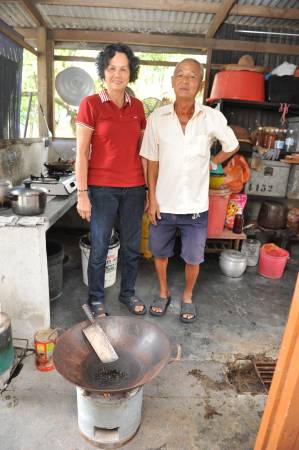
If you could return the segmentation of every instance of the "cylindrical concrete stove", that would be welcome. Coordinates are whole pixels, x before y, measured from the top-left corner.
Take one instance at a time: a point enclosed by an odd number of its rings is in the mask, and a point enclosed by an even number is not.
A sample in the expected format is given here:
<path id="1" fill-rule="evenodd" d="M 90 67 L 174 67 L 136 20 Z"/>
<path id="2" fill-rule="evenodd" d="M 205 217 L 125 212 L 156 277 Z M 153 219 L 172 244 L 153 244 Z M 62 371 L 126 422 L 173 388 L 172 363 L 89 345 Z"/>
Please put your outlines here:
<path id="1" fill-rule="evenodd" d="M 77 394 L 78 421 L 80 432 L 90 443 L 98 447 L 111 449 L 120 447 L 134 436 L 138 429 L 141 421 L 141 414 L 143 394 L 143 388 L 142 386 L 135 389 L 119 393 L 103 395 L 99 393 L 88 391 L 76 386 Z"/>

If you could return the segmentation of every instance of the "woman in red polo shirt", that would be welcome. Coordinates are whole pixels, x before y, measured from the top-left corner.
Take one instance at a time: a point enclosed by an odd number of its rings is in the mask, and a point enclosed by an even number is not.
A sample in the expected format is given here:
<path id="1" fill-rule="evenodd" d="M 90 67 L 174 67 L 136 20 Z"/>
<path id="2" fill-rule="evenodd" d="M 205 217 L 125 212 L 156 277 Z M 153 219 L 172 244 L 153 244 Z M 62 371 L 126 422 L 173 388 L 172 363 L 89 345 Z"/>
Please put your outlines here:
<path id="1" fill-rule="evenodd" d="M 139 60 L 128 46 L 119 43 L 109 45 L 98 55 L 96 64 L 99 76 L 105 81 L 106 89 L 99 93 L 84 98 L 80 105 L 77 117 L 77 144 L 76 175 L 78 190 L 78 198 L 77 209 L 80 216 L 90 222 L 91 248 L 88 267 L 89 303 L 95 317 L 105 314 L 104 303 L 104 283 L 105 267 L 112 229 L 117 215 L 120 223 L 121 283 L 119 300 L 134 314 L 146 314 L 146 306 L 135 294 L 135 283 L 137 275 L 141 232 L 141 224 L 146 193 L 144 174 L 138 148 L 142 131 L 145 127 L 146 121 L 142 102 L 128 95 L 126 91 L 127 84 L 137 79 L 139 68 Z"/>

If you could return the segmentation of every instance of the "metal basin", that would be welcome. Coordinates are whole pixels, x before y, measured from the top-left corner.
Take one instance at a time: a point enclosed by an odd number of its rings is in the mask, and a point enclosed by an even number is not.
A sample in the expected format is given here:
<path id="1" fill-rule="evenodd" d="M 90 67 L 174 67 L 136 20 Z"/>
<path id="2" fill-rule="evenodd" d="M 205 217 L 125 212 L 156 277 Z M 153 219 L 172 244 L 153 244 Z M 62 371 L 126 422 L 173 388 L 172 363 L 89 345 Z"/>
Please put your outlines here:
<path id="1" fill-rule="evenodd" d="M 122 316 L 115 316 L 100 319 L 101 326 L 108 336 L 119 357 L 118 361 L 104 365 L 98 357 L 82 332 L 83 328 L 91 324 L 87 321 L 79 323 L 60 336 L 55 347 L 53 357 L 57 371 L 65 378 L 72 383 L 87 390 L 101 393 L 110 392 L 118 392 L 133 389 L 146 383 L 156 376 L 169 360 L 171 349 L 169 339 L 159 327 L 141 319 Z"/>

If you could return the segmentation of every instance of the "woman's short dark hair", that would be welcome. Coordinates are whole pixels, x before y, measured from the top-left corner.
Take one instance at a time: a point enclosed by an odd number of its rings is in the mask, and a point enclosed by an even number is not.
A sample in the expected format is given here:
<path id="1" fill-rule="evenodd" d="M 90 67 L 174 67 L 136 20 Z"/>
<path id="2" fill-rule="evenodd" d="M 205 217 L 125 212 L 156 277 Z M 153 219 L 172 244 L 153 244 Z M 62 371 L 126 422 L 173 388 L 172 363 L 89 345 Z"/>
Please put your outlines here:
<path id="1" fill-rule="evenodd" d="M 140 62 L 138 57 L 136 57 L 130 47 L 124 44 L 120 43 L 112 44 L 106 46 L 103 51 L 100 52 L 97 57 L 96 62 L 97 71 L 100 78 L 103 80 L 106 78 L 104 73 L 107 68 L 109 64 L 111 59 L 115 56 L 116 52 L 123 53 L 126 55 L 129 61 L 130 77 L 129 82 L 133 82 L 137 79 L 139 71 L 139 64 Z"/>

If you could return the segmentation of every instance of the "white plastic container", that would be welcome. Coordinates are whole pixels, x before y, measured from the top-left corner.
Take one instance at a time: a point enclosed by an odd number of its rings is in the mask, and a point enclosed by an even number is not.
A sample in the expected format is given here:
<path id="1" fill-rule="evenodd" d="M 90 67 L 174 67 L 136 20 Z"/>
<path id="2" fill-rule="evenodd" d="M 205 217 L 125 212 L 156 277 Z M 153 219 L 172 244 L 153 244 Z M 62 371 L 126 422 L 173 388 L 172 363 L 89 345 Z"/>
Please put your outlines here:
<path id="1" fill-rule="evenodd" d="M 112 237 L 110 243 L 106 261 L 105 275 L 104 288 L 110 287 L 115 283 L 116 279 L 117 265 L 118 257 L 118 253 L 120 246 L 119 240 Z M 88 263 L 90 252 L 90 241 L 88 233 L 80 239 L 79 245 L 81 250 L 82 270 L 83 280 L 84 284 L 88 286 L 88 278 L 87 273 Z"/>

